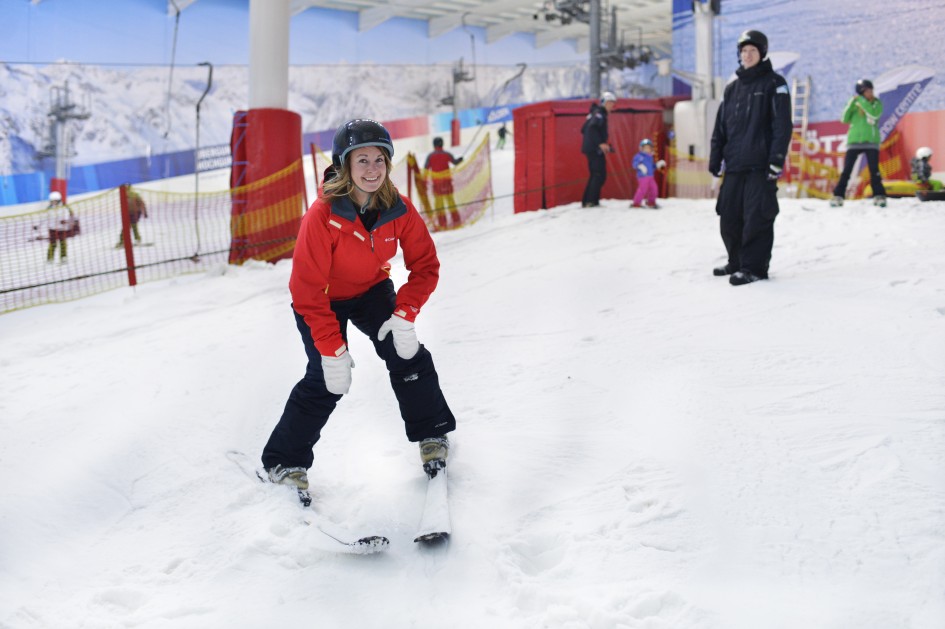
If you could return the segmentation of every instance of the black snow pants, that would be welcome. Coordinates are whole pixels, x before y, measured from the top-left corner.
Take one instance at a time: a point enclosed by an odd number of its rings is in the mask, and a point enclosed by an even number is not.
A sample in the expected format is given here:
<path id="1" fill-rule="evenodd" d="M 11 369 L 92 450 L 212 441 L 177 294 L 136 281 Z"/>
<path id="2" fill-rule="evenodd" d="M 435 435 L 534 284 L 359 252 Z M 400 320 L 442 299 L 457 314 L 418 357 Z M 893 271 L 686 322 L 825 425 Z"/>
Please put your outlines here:
<path id="1" fill-rule="evenodd" d="M 455 419 L 444 398 L 430 352 L 422 344 L 416 356 L 408 360 L 400 359 L 395 350 L 391 333 L 382 342 L 377 340 L 378 329 L 394 312 L 396 296 L 392 280 L 386 280 L 376 285 L 363 295 L 353 299 L 331 302 L 331 307 L 338 319 L 343 337 L 347 343 L 347 325 L 349 321 L 372 340 L 377 354 L 385 361 L 393 390 L 398 401 L 408 440 L 414 442 L 430 437 L 440 436 L 455 429 Z M 305 376 L 291 391 L 281 418 L 272 433 L 262 453 L 262 465 L 267 468 L 280 464 L 286 467 L 311 467 L 314 458 L 312 449 L 341 396 L 328 391 L 325 384 L 320 355 L 314 344 L 310 330 L 302 317 L 293 310 L 308 359 Z"/>
<path id="2" fill-rule="evenodd" d="M 845 196 L 847 186 L 853 170 L 860 154 L 865 155 L 870 176 L 871 186 L 873 196 L 886 196 L 886 192 L 882 181 L 882 177 L 879 168 L 879 149 L 860 149 L 852 148 L 847 150 L 844 159 L 844 167 L 839 180 L 833 191 L 834 196 L 841 197 Z"/>
<path id="3" fill-rule="evenodd" d="M 585 154 L 588 162 L 589 176 L 582 199 L 582 205 L 586 206 L 591 205 L 599 205 L 600 201 L 601 190 L 606 180 L 607 175 L 606 164 L 606 159 L 603 153 L 599 152 L 595 154 Z"/>
<path id="4" fill-rule="evenodd" d="M 717 201 L 716 211 L 720 218 L 720 233 L 728 255 L 728 266 L 736 270 L 747 271 L 761 278 L 767 278 L 774 239 L 774 223 L 779 210 L 777 195 L 777 182 L 768 180 L 765 171 L 751 171 L 725 174 Z"/>

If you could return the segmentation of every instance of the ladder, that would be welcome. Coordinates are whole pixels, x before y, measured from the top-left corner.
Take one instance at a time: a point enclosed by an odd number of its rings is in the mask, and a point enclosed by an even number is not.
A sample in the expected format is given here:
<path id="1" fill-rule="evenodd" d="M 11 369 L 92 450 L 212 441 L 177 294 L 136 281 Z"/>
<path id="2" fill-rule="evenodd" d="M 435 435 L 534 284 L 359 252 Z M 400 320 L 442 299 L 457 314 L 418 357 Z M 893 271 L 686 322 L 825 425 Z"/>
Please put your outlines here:
<path id="1" fill-rule="evenodd" d="M 792 119 L 794 126 L 789 152 L 789 162 L 791 169 L 797 171 L 796 190 L 796 197 L 801 198 L 803 189 L 803 183 L 806 167 L 806 161 L 804 150 L 808 126 L 809 103 L 811 88 L 811 79 L 809 75 L 801 79 L 797 77 L 792 77 Z"/>

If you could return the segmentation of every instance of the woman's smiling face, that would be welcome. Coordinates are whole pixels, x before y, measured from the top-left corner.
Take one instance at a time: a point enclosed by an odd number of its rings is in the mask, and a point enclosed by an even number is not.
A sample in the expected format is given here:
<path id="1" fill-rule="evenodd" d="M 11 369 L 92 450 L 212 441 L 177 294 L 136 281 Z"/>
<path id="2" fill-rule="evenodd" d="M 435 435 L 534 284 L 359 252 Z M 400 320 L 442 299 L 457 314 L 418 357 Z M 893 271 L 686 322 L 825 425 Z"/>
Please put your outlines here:
<path id="1" fill-rule="evenodd" d="M 387 171 L 385 156 L 381 148 L 374 146 L 365 146 L 353 150 L 349 155 L 351 179 L 356 188 L 355 195 L 360 203 L 365 203 L 368 199 L 368 195 L 372 194 L 380 188 L 386 179 Z"/>

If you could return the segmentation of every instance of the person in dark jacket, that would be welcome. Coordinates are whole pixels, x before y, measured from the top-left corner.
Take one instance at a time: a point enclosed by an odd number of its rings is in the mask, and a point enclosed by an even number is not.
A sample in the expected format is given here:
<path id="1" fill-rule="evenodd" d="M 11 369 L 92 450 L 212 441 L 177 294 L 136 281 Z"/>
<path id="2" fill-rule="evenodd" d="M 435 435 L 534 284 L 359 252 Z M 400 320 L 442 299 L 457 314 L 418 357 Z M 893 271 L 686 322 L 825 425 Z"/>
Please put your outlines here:
<path id="1" fill-rule="evenodd" d="M 504 149 L 506 142 L 507 135 L 511 135 L 511 132 L 509 132 L 505 123 L 502 123 L 501 127 L 497 131 L 498 140 L 496 145 L 496 149 L 500 150 Z"/>
<path id="2" fill-rule="evenodd" d="M 300 493 L 308 490 L 307 470 L 313 465 L 313 448 L 337 403 L 350 389 L 354 363 L 347 349 L 348 322 L 370 339 L 378 356 L 385 361 L 409 442 L 419 442 L 422 464 L 445 466 L 449 446 L 447 434 L 455 429 L 456 421 L 444 397 L 430 352 L 419 342 L 413 323 L 438 283 L 440 266 L 432 237 L 419 213 L 408 199 L 399 194 L 391 179 L 393 145 L 388 131 L 374 120 L 356 119 L 343 123 L 334 136 L 332 154 L 333 176 L 325 182 L 319 196 L 303 217 L 293 255 L 293 266 L 289 283 L 294 317 L 308 360 L 304 378 L 294 386 L 280 419 L 263 450 L 262 461 L 271 482 L 295 486 Z M 391 277 L 391 260 L 399 253 L 408 272 L 407 281 L 396 290 Z"/>
<path id="3" fill-rule="evenodd" d="M 604 92 L 600 100 L 600 104 L 593 103 L 581 130 L 583 135 L 582 150 L 588 161 L 589 177 L 582 198 L 582 207 L 595 207 L 600 205 L 600 193 L 607 177 L 606 162 L 606 154 L 613 151 L 609 143 L 608 126 L 608 114 L 615 107 L 616 97 L 612 92 Z"/>
<path id="4" fill-rule="evenodd" d="M 780 177 L 793 130 L 791 98 L 785 79 L 773 70 L 770 60 L 766 59 L 768 47 L 767 37 L 758 30 L 747 30 L 739 37 L 737 46 L 741 66 L 736 72 L 737 78 L 725 88 L 723 99 L 718 111 L 711 140 L 709 170 L 716 178 L 725 172 L 715 209 L 720 218 L 720 232 L 728 257 L 726 264 L 713 270 L 715 276 L 730 276 L 731 285 L 741 285 L 767 278 L 774 237 L 774 222 L 779 210 L 777 195 L 777 182 Z"/>

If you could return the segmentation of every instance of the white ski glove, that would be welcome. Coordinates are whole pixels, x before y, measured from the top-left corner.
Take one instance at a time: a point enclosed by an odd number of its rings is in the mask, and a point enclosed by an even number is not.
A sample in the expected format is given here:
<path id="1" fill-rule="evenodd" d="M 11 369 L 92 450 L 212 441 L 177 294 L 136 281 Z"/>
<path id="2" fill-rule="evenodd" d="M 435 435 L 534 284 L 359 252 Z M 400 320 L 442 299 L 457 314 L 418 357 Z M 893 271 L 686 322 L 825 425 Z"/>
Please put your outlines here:
<path id="1" fill-rule="evenodd" d="M 327 390 L 331 393 L 338 395 L 343 395 L 348 393 L 352 382 L 352 377 L 351 370 L 354 366 L 354 362 L 349 352 L 345 349 L 343 353 L 337 357 L 321 356 L 321 363 Z"/>
<path id="2" fill-rule="evenodd" d="M 666 163 L 665 161 L 661 159 L 656 163 L 656 167 L 661 170 L 665 168 L 666 167 Z"/>
<path id="3" fill-rule="evenodd" d="M 419 344 L 416 333 L 414 323 L 407 320 L 394 314 L 384 323 L 380 327 L 378 333 L 378 340 L 382 342 L 390 331 L 393 335 L 393 341 L 395 350 L 399 357 L 406 360 L 413 358 L 419 350 Z"/>
<path id="4" fill-rule="evenodd" d="M 640 164 L 638 167 L 639 175 L 642 176 L 646 176 L 648 173 L 648 169 L 645 164 Z"/>

